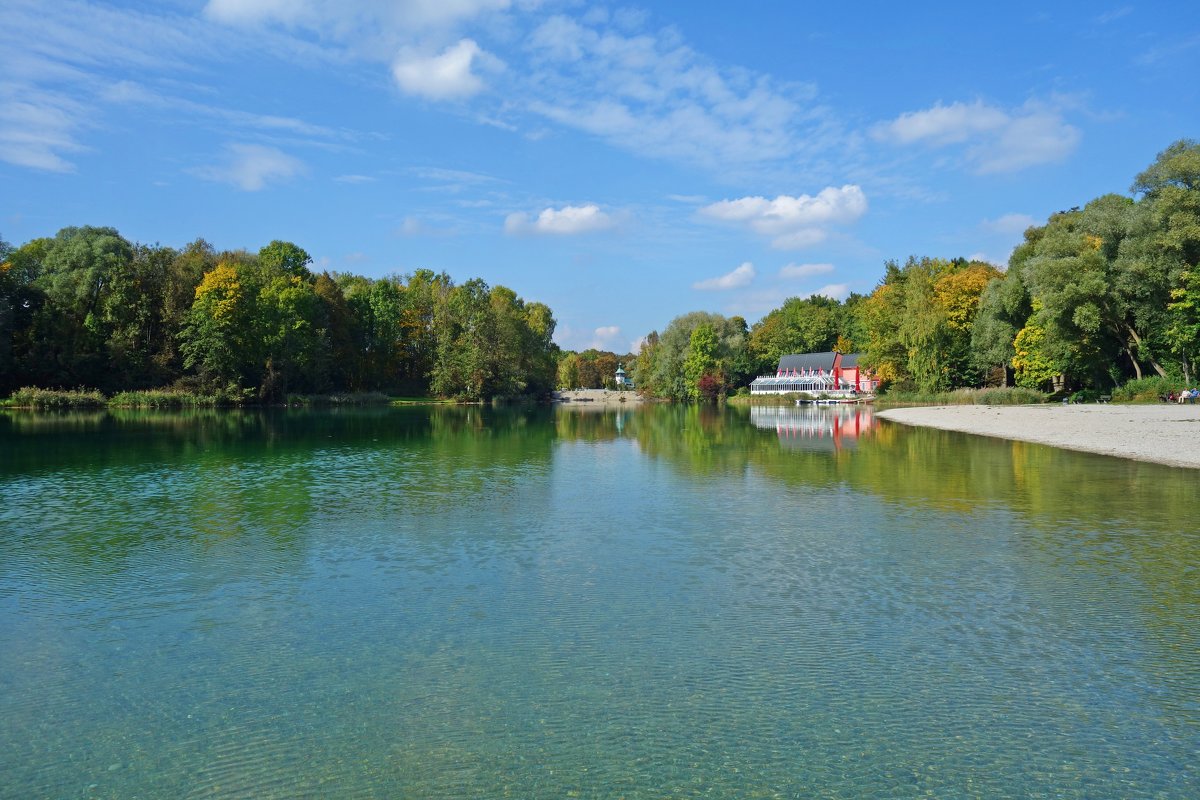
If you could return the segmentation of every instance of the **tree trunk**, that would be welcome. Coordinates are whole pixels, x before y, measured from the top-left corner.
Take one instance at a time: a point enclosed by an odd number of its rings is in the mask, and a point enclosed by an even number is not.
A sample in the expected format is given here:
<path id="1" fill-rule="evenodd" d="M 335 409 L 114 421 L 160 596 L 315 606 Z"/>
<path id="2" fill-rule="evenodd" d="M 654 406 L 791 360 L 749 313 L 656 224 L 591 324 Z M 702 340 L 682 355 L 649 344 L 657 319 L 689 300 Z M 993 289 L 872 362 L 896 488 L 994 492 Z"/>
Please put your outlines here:
<path id="1" fill-rule="evenodd" d="M 1130 348 L 1125 348 L 1126 352 L 1128 355 L 1135 370 L 1136 379 L 1141 380 L 1143 376 L 1141 368 L 1133 352 Z"/>
<path id="2" fill-rule="evenodd" d="M 1141 340 L 1134 328 L 1125 322 L 1125 327 L 1132 338 L 1140 353 L 1141 348 Z M 1152 357 L 1148 360 L 1156 373 L 1161 377 L 1166 378 L 1167 375 L 1164 369 Z M 1139 379 L 1142 377 L 1141 369 L 1131 351 L 1127 347 L 1127 352 L 1129 352 Z"/>

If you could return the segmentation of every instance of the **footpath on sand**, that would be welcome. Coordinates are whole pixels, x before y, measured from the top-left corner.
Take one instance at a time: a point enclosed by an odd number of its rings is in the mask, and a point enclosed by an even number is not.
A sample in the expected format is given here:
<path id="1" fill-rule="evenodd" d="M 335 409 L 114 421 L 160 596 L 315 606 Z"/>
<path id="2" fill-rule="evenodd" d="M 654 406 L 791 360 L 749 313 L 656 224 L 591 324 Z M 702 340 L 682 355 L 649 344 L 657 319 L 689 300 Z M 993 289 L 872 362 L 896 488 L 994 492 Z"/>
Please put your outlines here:
<path id="1" fill-rule="evenodd" d="M 899 423 L 1044 444 L 1057 447 L 1183 467 L 1200 468 L 1200 405 L 1164 404 L 1153 405 L 1114 405 L 1110 404 L 1001 406 L 973 405 L 899 408 L 878 412 L 876 416 Z"/>

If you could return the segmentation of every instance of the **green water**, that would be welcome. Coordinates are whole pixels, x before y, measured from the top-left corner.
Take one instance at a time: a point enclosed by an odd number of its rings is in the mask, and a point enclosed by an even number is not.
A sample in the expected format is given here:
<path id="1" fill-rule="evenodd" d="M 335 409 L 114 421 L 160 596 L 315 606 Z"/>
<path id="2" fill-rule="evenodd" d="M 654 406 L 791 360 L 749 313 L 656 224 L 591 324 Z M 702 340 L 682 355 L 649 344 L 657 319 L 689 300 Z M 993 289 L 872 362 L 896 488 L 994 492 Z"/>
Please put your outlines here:
<path id="1" fill-rule="evenodd" d="M 999 797 L 1200 797 L 1200 597 L 1197 472 L 874 422 L 868 412 L 658 407 L 619 412 L 516 412 L 438 407 L 357 412 L 0 414 L 0 798 Z"/>

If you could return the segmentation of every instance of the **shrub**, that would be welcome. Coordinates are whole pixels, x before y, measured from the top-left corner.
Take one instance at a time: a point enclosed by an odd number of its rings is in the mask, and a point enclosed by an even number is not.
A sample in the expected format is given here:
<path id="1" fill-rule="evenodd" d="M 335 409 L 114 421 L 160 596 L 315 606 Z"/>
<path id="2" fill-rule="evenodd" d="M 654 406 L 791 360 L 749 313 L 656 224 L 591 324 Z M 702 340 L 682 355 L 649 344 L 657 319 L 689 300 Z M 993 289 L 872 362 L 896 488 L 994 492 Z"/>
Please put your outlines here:
<path id="1" fill-rule="evenodd" d="M 1119 402 L 1146 403 L 1159 402 L 1161 397 L 1166 397 L 1172 392 L 1177 394 L 1185 388 L 1182 382 L 1175 379 L 1154 376 L 1132 380 L 1112 391 L 1112 401 Z"/>
<path id="2" fill-rule="evenodd" d="M 285 398 L 286 405 L 296 407 L 327 406 L 356 406 L 386 404 L 390 402 L 390 398 L 385 394 L 378 392 L 355 392 L 353 393 L 341 393 L 321 395 L 310 395 L 290 394 Z"/>
<path id="3" fill-rule="evenodd" d="M 121 392 L 113 396 L 108 404 L 115 407 L 163 409 L 175 409 L 229 406 L 238 404 L 238 398 L 221 391 L 209 393 L 176 389 L 159 389 Z"/>
<path id="4" fill-rule="evenodd" d="M 1045 393 L 1032 389 L 1021 387 L 1007 387 L 978 390 L 976 402 L 983 405 L 1017 405 L 1046 403 L 1047 397 Z"/>
<path id="5" fill-rule="evenodd" d="M 876 400 L 879 407 L 925 405 L 1013 405 L 1038 404 L 1046 402 L 1046 395 L 1039 391 L 1021 387 L 1007 387 L 1005 388 L 973 389 L 967 388 L 953 390 L 948 392 L 930 393 L 905 392 L 891 391 Z"/>
<path id="6" fill-rule="evenodd" d="M 92 389 L 56 390 L 33 387 L 23 387 L 12 394 L 5 404 L 11 407 L 46 409 L 67 409 L 98 408 L 106 406 L 106 399 L 99 391 Z"/>

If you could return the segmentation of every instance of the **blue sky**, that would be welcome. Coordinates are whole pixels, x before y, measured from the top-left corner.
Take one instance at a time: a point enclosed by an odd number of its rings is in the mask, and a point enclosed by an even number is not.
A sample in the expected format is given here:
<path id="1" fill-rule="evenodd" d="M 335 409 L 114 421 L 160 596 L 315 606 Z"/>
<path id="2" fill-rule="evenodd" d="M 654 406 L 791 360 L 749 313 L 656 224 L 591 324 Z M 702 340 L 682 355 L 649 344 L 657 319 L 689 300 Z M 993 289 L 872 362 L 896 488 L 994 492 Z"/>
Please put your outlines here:
<path id="1" fill-rule="evenodd" d="M 116 226 L 129 239 L 180 247 L 201 236 L 220 248 L 258 248 L 275 238 L 293 241 L 313 254 L 317 267 L 378 276 L 430 267 L 461 281 L 476 276 L 552 306 L 563 347 L 629 350 L 641 336 L 692 309 L 742 315 L 752 323 L 790 296 L 871 291 L 887 261 L 912 255 L 979 256 L 1002 264 L 1026 226 L 1106 192 L 1121 192 L 1174 139 L 1200 137 L 1200 15 L 1193 2 L 944 4 L 757 2 L 647 2 L 631 5 L 525 0 L 180 0 L 109 2 L 0 0 L 0 236 L 14 244 L 81 224 Z"/>

